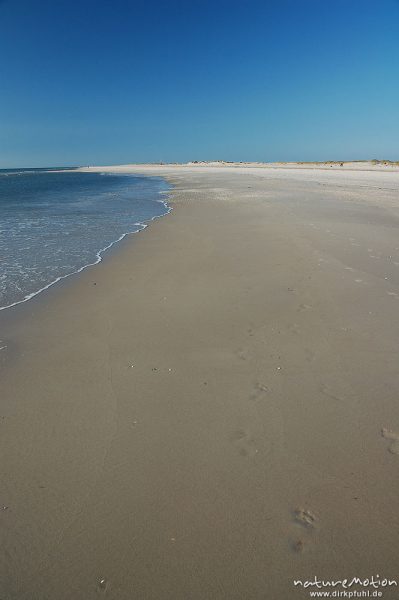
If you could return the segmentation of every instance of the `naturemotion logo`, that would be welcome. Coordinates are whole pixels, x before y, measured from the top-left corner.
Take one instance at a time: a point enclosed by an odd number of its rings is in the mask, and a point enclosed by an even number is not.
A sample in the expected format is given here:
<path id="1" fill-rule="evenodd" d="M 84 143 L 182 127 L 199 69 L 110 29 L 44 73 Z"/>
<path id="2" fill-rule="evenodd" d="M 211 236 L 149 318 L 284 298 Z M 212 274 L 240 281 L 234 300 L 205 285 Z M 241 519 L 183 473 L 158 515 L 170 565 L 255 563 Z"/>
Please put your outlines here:
<path id="1" fill-rule="evenodd" d="M 352 577 L 334 580 L 322 579 L 316 576 L 312 579 L 306 580 L 294 580 L 295 587 L 309 590 L 309 597 L 319 598 L 383 598 L 383 591 L 387 588 L 398 587 L 398 582 L 394 579 L 384 578 L 377 574 L 376 576 L 372 575 L 371 578 Z"/>

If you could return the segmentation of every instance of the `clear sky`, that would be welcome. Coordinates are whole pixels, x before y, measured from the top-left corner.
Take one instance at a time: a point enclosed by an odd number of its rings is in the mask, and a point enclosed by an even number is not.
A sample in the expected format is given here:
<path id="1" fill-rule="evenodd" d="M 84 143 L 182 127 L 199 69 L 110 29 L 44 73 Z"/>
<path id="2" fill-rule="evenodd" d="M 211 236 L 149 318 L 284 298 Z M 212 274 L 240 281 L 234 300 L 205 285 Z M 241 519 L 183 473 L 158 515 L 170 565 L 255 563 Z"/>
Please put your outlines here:
<path id="1" fill-rule="evenodd" d="M 112 164 L 127 162 L 207 160 L 310 160 L 384 158 L 399 160 L 399 0 L 209 0 L 159 1 L 111 0 L 82 0 L 75 2 L 60 0 L 0 0 L 0 167 Z"/>

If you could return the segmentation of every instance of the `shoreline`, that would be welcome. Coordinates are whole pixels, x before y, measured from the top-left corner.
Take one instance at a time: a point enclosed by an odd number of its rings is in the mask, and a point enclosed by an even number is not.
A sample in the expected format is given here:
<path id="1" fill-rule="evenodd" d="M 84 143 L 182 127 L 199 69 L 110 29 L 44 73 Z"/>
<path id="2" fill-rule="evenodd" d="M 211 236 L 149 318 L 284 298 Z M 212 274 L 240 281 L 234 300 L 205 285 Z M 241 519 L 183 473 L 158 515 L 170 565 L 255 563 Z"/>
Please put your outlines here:
<path id="1" fill-rule="evenodd" d="M 0 312 L 6 310 L 10 309 L 27 302 L 68 278 L 75 276 L 87 269 L 95 266 L 102 262 L 105 254 L 117 245 L 127 237 L 131 235 L 136 234 L 145 229 L 156 219 L 164 217 L 170 213 L 172 209 L 168 204 L 168 200 L 157 200 L 157 202 L 163 204 L 166 210 L 164 214 L 153 217 L 143 222 L 138 221 L 132 224 L 140 228 L 133 231 L 128 231 L 122 234 L 118 238 L 96 252 L 94 261 L 84 265 L 72 272 L 58 277 L 38 290 L 27 295 L 22 299 L 4 306 L 0 306 Z M 165 192 L 157 192 L 161 195 L 169 196 L 169 192 Z M 78 169 L 70 169 L 65 172 L 72 172 Z"/>
<path id="2" fill-rule="evenodd" d="M 161 170 L 172 187 L 169 218 L 153 222 L 143 236 L 128 236 L 107 259 L 32 300 L 0 315 L 1 335 L 10 340 L 10 359 L 1 363 L 2 485 L 0 500 L 5 554 L 0 573 L 6 598 L 93 600 L 103 594 L 114 600 L 138 598 L 176 600 L 216 598 L 221 600 L 307 598 L 308 591 L 294 588 L 293 580 L 338 579 L 349 573 L 366 578 L 373 574 L 396 579 L 398 466 L 396 449 L 399 427 L 397 356 L 399 329 L 396 317 L 399 298 L 399 200 L 399 174 L 389 173 L 304 174 L 300 172 L 260 176 L 253 170 L 182 170 L 177 167 Z"/>

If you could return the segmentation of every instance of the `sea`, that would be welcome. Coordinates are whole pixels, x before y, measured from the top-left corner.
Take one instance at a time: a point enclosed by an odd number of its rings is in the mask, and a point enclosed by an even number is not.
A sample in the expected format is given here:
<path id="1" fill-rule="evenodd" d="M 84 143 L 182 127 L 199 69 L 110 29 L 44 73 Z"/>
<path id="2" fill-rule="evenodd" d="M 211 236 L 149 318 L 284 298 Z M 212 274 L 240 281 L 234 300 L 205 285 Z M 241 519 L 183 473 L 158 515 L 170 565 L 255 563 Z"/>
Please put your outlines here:
<path id="1" fill-rule="evenodd" d="M 152 220 L 167 214 L 170 210 L 167 204 L 168 184 L 161 178 L 132 175 L 52 169 L 0 169 L 0 311 L 26 301 L 63 279 L 101 261 L 106 251 L 126 236 L 140 231 Z"/>

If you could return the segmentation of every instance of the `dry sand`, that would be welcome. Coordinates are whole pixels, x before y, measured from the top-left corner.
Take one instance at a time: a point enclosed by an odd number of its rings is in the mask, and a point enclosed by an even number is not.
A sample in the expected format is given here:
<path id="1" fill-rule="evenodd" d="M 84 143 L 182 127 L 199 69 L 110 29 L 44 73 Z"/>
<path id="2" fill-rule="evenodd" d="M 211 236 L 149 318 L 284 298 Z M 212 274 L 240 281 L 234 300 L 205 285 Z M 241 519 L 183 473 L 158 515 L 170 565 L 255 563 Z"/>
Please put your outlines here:
<path id="1" fill-rule="evenodd" d="M 210 167 L 120 167 L 124 171 L 165 175 L 174 185 L 172 213 L 124 241 L 101 264 L 0 315 L 1 375 L 0 445 L 1 461 L 0 512 L 1 549 L 0 598 L 4 600 L 90 600 L 104 597 L 113 600 L 284 600 L 310 597 L 292 585 L 294 579 L 388 576 L 399 580 L 399 400 L 398 346 L 399 342 L 399 173 Z M 398 598 L 398 589 L 384 592 L 384 599 Z"/>

